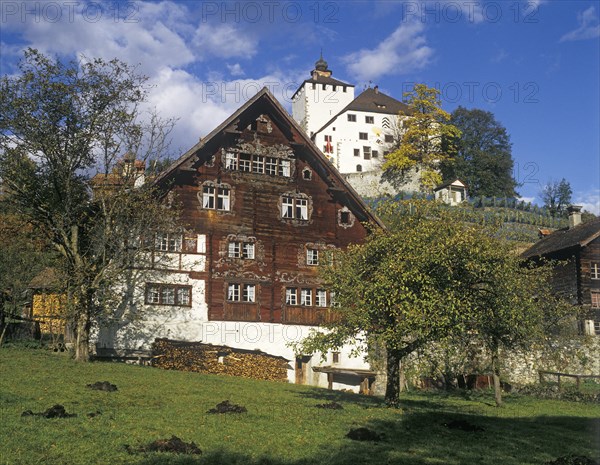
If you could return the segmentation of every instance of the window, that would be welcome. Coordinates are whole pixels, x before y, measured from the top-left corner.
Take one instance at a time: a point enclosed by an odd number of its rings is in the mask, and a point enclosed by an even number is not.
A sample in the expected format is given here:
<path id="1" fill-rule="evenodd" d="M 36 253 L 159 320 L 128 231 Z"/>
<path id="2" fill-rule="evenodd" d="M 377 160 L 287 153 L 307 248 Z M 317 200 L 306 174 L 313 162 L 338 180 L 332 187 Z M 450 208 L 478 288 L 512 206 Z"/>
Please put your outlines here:
<path id="1" fill-rule="evenodd" d="M 374 117 L 372 116 L 365 116 L 365 123 L 368 124 L 374 124 Z"/>
<path id="2" fill-rule="evenodd" d="M 357 166 L 356 164 L 356 171 L 358 172 L 362 172 L 362 165 L 358 164 Z"/>
<path id="3" fill-rule="evenodd" d="M 312 172 L 310 169 L 306 168 L 302 171 L 302 175 L 303 179 L 307 180 L 311 180 L 312 178 Z"/>
<path id="4" fill-rule="evenodd" d="M 356 114 L 348 114 L 347 117 L 348 122 L 356 122 L 357 118 L 356 120 Z"/>
<path id="5" fill-rule="evenodd" d="M 594 334 L 596 335 L 600 335 L 600 320 L 595 320 L 593 321 L 594 327 Z"/>
<path id="6" fill-rule="evenodd" d="M 340 362 L 340 352 L 332 352 L 332 363 L 335 364 L 339 364 Z"/>
<path id="7" fill-rule="evenodd" d="M 202 198 L 202 207 L 206 209 L 215 209 L 225 211 L 230 211 L 230 188 L 226 185 L 208 183 L 203 185 Z"/>
<path id="8" fill-rule="evenodd" d="M 593 261 L 590 265 L 590 275 L 591 279 L 596 280 L 600 279 L 600 263 L 594 262 Z"/>
<path id="9" fill-rule="evenodd" d="M 355 218 L 347 207 L 343 207 L 343 208 L 338 210 L 338 224 L 343 228 L 348 228 L 353 226 L 355 221 Z"/>
<path id="10" fill-rule="evenodd" d="M 333 85 L 332 88 L 332 89 L 335 93 L 336 89 L 336 85 Z"/>
<path id="11" fill-rule="evenodd" d="M 277 175 L 289 177 L 291 170 L 291 161 L 275 157 L 269 157 L 261 155 L 242 153 L 227 152 L 225 155 L 225 168 L 228 170 L 234 170 L 257 174 L 265 174 L 273 176 Z"/>
<path id="12" fill-rule="evenodd" d="M 325 90 L 326 90 L 326 84 L 322 84 L 322 89 Z"/>
<path id="13" fill-rule="evenodd" d="M 227 300 L 231 302 L 256 302 L 256 286 L 253 284 L 249 284 L 229 283 L 228 286 L 227 296 Z"/>
<path id="14" fill-rule="evenodd" d="M 354 156 L 359 157 L 360 155 L 360 149 L 354 149 Z"/>
<path id="15" fill-rule="evenodd" d="M 228 287 L 227 300 L 230 301 L 239 301 L 240 299 L 240 291 L 241 285 L 236 283 L 232 284 L 229 284 Z"/>
<path id="16" fill-rule="evenodd" d="M 226 164 L 226 169 L 231 170 L 237 170 L 238 168 L 238 162 L 236 154 L 229 152 L 227 153 L 226 154 L 226 161 L 225 166 Z"/>
<path id="17" fill-rule="evenodd" d="M 324 135 L 324 139 L 325 143 L 323 147 L 323 152 L 326 153 L 333 153 L 332 138 L 332 136 L 330 135 Z"/>
<path id="18" fill-rule="evenodd" d="M 368 138 L 368 134 L 364 132 L 359 132 L 359 139 L 362 140 L 367 140 Z"/>
<path id="19" fill-rule="evenodd" d="M 281 203 L 281 217 L 285 219 L 294 219 L 306 221 L 309 219 L 308 206 L 308 198 L 300 195 L 283 195 Z"/>
<path id="20" fill-rule="evenodd" d="M 301 292 L 301 298 L 300 305 L 303 306 L 312 306 L 312 289 L 302 289 Z"/>
<path id="21" fill-rule="evenodd" d="M 388 143 L 392 143 L 393 141 L 393 135 L 387 134 L 385 136 L 385 142 Z"/>
<path id="22" fill-rule="evenodd" d="M 595 291 L 591 291 L 591 307 L 594 308 L 600 308 L 600 292 Z"/>
<path id="23" fill-rule="evenodd" d="M 373 150 L 371 154 L 372 158 L 378 158 L 379 154 L 377 150 Z"/>
<path id="24" fill-rule="evenodd" d="M 371 159 L 371 148 L 368 146 L 364 146 L 363 149 L 364 159 L 367 160 Z"/>
<path id="25" fill-rule="evenodd" d="M 307 265 L 318 265 L 319 263 L 319 251 L 316 249 L 307 249 L 306 252 L 306 261 Z"/>
<path id="26" fill-rule="evenodd" d="M 160 251 L 169 252 L 180 252 L 182 249 L 182 238 L 181 234 L 169 234 L 164 233 L 156 235 L 155 244 L 155 249 Z"/>
<path id="27" fill-rule="evenodd" d="M 191 306 L 191 286 L 167 284 L 146 284 L 146 304 L 167 305 L 172 306 L 176 305 L 183 306 Z"/>
<path id="28" fill-rule="evenodd" d="M 230 210 L 230 189 L 225 187 L 217 187 L 217 210 L 221 210 L 228 211 Z"/>
<path id="29" fill-rule="evenodd" d="M 214 209 L 215 207 L 215 190 L 214 186 L 210 185 L 204 185 L 203 188 L 203 200 L 202 204 L 203 208 L 208 209 Z"/>
<path id="30" fill-rule="evenodd" d="M 326 307 L 327 305 L 327 294 L 326 290 L 321 289 L 317 289 L 316 291 L 315 298 L 315 305 L 318 307 Z"/>
<path id="31" fill-rule="evenodd" d="M 297 305 L 297 289 L 295 288 L 286 288 L 286 304 L 289 305 Z"/>
<path id="32" fill-rule="evenodd" d="M 230 258 L 255 259 L 255 243 L 240 242 L 236 241 L 231 241 L 228 245 L 228 257 Z"/>

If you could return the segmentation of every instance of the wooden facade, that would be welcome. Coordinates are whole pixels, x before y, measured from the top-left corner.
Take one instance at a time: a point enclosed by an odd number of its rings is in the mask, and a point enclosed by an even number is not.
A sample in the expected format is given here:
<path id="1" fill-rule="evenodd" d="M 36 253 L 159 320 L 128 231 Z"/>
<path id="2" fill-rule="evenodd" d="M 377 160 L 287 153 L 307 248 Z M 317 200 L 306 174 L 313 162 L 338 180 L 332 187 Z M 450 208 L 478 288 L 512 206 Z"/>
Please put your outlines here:
<path id="1" fill-rule="evenodd" d="M 585 320 L 581 322 L 581 333 L 600 335 L 600 217 L 592 221 L 556 231 L 540 240 L 529 249 L 523 253 L 524 257 L 531 260 L 547 259 L 556 260 L 553 278 L 553 286 L 556 293 L 568 299 L 575 305 L 581 306 L 586 310 L 587 316 Z"/>
<path id="2" fill-rule="evenodd" d="M 205 237 L 204 255 L 207 263 L 201 270 L 190 270 L 190 278 L 205 281 L 205 298 L 209 320 L 317 325 L 333 318 L 331 307 L 332 297 L 319 281 L 317 264 L 327 256 L 327 251 L 363 241 L 369 232 L 366 224 L 381 225 L 378 219 L 370 213 L 363 202 L 268 91 L 265 88 L 158 177 L 156 183 L 180 204 L 185 235 L 193 239 L 197 234 Z"/>

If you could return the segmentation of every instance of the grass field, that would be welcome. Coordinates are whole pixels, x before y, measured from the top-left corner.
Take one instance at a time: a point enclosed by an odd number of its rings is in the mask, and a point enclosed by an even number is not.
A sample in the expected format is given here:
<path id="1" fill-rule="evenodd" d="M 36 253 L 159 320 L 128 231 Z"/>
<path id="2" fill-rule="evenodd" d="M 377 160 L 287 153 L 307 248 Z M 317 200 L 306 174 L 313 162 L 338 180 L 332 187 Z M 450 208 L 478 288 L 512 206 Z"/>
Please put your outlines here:
<path id="1" fill-rule="evenodd" d="M 475 393 L 468 399 L 458 394 L 411 392 L 404 396 L 402 409 L 394 410 L 383 407 L 380 399 L 280 383 L 186 373 L 112 363 L 76 364 L 65 355 L 41 350 L 2 348 L 0 352 L 0 465 L 35 464 L 148 464 L 280 465 L 403 464 L 490 464 L 507 465 L 540 464 L 564 455 L 575 454 L 598 458 L 600 447 L 600 406 L 507 395 L 505 408 L 495 409 L 490 393 Z M 161 453 L 129 454 L 124 445 L 136 446 L 175 435 L 187 442 L 193 441 L 204 451 L 200 457 Z M 344 437 L 348 430 L 360 426 L 368 427 L 386 435 L 381 442 L 357 442 Z M 59 419 L 20 416 L 23 411 L 41 412 L 55 404 L 61 404 L 78 417 Z M 225 399 L 246 406 L 248 414 L 210 415 L 206 411 Z M 484 430 L 474 432 L 446 428 L 444 424 L 453 420 L 464 420 Z M 105 380 L 118 385 L 117 392 L 92 391 L 85 384 Z M 342 403 L 344 410 L 320 410 L 314 405 L 333 400 Z M 102 413 L 90 419 L 86 413 L 97 411 Z"/>

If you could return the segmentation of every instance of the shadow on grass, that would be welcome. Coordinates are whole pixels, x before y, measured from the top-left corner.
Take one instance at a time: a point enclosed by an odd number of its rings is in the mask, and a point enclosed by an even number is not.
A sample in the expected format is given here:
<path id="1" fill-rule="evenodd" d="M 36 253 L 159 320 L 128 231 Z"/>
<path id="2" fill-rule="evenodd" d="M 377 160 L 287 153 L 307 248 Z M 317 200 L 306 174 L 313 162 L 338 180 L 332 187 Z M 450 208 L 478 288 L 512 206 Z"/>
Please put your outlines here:
<path id="1" fill-rule="evenodd" d="M 224 449 L 209 451 L 198 457 L 170 456 L 166 454 L 148 455 L 138 462 L 145 465 L 171 464 L 176 465 L 290 465 L 402 464 L 411 465 L 439 464 L 454 465 L 500 464 L 505 465 L 539 465 L 562 456 L 573 454 L 586 455 L 597 460 L 600 453 L 598 438 L 600 431 L 600 420 L 574 417 L 546 416 L 526 418 L 499 418 L 480 415 L 445 412 L 410 412 L 399 416 L 398 420 L 366 420 L 363 425 L 383 435 L 384 439 L 378 442 L 358 442 L 343 438 L 332 444 L 322 447 L 318 454 L 299 460 L 286 460 L 278 457 L 285 456 L 285 451 L 277 451 L 274 458 L 269 456 L 256 458 Z M 451 423 L 476 426 L 473 431 L 449 428 Z M 289 443 L 291 449 L 300 446 Z"/>

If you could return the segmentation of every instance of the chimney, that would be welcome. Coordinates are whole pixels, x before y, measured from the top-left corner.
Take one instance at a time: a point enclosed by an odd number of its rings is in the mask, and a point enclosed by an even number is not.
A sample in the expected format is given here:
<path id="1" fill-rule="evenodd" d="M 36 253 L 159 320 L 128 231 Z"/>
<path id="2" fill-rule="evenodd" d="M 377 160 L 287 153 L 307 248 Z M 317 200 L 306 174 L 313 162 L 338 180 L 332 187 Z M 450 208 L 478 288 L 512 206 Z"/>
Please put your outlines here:
<path id="1" fill-rule="evenodd" d="M 575 205 L 571 205 L 567 207 L 567 211 L 569 215 L 569 229 L 573 228 L 580 224 L 581 222 L 581 210 L 582 206 Z"/>
<path id="2" fill-rule="evenodd" d="M 378 86 L 379 85 L 375 85 L 374 88 L 375 93 L 377 94 L 379 93 Z"/>

